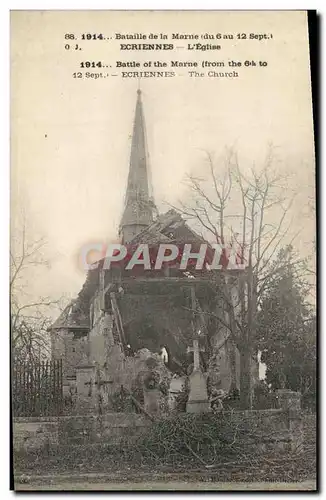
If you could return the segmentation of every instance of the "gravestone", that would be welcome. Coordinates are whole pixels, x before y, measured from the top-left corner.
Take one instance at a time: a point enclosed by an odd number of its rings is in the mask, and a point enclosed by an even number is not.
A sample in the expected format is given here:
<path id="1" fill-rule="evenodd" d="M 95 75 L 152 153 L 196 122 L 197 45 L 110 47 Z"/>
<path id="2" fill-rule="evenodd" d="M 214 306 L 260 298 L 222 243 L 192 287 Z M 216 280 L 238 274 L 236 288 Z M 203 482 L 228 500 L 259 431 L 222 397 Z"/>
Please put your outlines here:
<path id="1" fill-rule="evenodd" d="M 161 394 L 159 389 L 149 389 L 143 388 L 144 400 L 144 409 L 150 414 L 154 414 L 158 412 L 159 412 L 160 406 L 160 402 Z"/>
<path id="2" fill-rule="evenodd" d="M 199 352 L 199 343 L 197 338 L 194 338 L 192 348 L 188 348 L 188 352 L 194 352 L 194 368 L 192 373 L 189 377 L 189 384 L 190 390 L 187 404 L 186 411 L 190 413 L 205 413 L 210 411 L 210 406 L 208 398 L 206 377 L 202 372 L 200 367 Z"/>
<path id="3" fill-rule="evenodd" d="M 76 408 L 78 413 L 91 412 L 95 410 L 97 401 L 96 398 L 96 388 L 95 384 L 96 374 L 96 368 L 94 364 L 81 364 L 76 367 L 76 387 L 77 391 Z"/>
<path id="4" fill-rule="evenodd" d="M 203 373 L 199 370 L 194 370 L 189 379 L 190 389 L 189 396 L 186 409 L 190 413 L 204 413 L 210 411 L 210 407 L 208 399 L 207 389 L 206 384 L 206 378 Z"/>
<path id="5" fill-rule="evenodd" d="M 145 368 L 141 375 L 142 384 L 144 400 L 144 407 L 146 411 L 150 414 L 154 414 L 162 411 L 162 405 L 164 398 L 161 391 L 160 387 L 160 383 L 162 378 L 162 374 L 161 369 L 167 370 L 166 369 L 162 361 L 159 357 L 155 357 L 152 355 L 146 358 L 145 364 Z M 162 365 L 160 370 L 160 364 Z"/>

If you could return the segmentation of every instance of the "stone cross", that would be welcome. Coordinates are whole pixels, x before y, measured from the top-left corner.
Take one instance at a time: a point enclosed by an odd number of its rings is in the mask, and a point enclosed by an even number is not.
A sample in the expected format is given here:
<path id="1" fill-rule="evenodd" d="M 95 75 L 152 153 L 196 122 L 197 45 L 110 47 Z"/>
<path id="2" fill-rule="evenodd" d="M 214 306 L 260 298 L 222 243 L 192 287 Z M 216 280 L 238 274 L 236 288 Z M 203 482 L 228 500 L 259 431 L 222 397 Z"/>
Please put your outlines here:
<path id="1" fill-rule="evenodd" d="M 98 377 L 95 381 L 91 379 L 83 384 L 86 386 L 89 386 L 89 396 L 93 395 L 92 394 L 92 391 L 93 385 L 98 386 L 99 389 L 101 386 L 105 386 L 113 383 L 113 381 L 111 380 L 102 380 Z"/>
<path id="2" fill-rule="evenodd" d="M 204 352 L 204 350 L 203 348 L 199 348 L 199 343 L 198 338 L 194 338 L 193 341 L 193 347 L 188 347 L 187 349 L 187 353 L 192 352 L 193 352 L 194 356 L 194 371 L 200 370 L 200 352 Z"/>
<path id="3" fill-rule="evenodd" d="M 199 348 L 199 340 L 195 337 L 193 340 L 193 347 L 186 350 L 194 353 L 194 368 L 192 373 L 189 377 L 189 395 L 187 404 L 186 409 L 187 412 L 196 413 L 204 413 L 210 410 L 207 391 L 207 383 L 205 375 L 202 372 L 200 368 L 200 360 L 199 358 L 200 350 L 204 350 Z"/>

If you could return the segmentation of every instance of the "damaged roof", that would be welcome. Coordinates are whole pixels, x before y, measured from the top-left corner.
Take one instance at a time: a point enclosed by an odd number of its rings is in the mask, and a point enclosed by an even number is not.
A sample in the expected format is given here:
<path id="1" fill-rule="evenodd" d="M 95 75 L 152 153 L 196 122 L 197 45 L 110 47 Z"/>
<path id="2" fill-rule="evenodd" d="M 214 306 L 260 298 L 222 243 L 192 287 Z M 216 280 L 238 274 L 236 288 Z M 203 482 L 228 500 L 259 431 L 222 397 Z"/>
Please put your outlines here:
<path id="1" fill-rule="evenodd" d="M 173 209 L 171 209 L 164 214 L 159 215 L 156 221 L 155 221 L 138 234 L 131 240 L 130 245 L 141 243 L 173 243 L 171 242 L 183 243 L 187 242 L 189 243 L 197 241 L 205 242 L 203 238 L 197 234 L 189 227 L 185 221 L 177 211 Z"/>
<path id="2" fill-rule="evenodd" d="M 54 323 L 50 326 L 49 330 L 58 330 L 62 329 L 81 330 L 79 329 L 88 330 L 89 328 L 89 318 L 88 311 L 86 312 L 78 298 L 71 301 L 65 308 Z"/>
<path id="3" fill-rule="evenodd" d="M 194 232 L 186 223 L 179 213 L 176 210 L 172 209 L 164 214 L 162 214 L 152 223 L 131 240 L 130 245 L 137 245 L 141 243 L 154 244 L 165 243 L 206 242 L 203 238 Z M 85 330 L 89 329 L 89 306 L 91 297 L 95 294 L 99 281 L 99 269 L 93 269 L 88 272 L 84 285 L 78 295 L 77 299 L 72 300 L 49 329 L 50 330 L 68 329 L 71 330 Z M 105 259 L 101 259 L 97 268 L 101 268 Z"/>

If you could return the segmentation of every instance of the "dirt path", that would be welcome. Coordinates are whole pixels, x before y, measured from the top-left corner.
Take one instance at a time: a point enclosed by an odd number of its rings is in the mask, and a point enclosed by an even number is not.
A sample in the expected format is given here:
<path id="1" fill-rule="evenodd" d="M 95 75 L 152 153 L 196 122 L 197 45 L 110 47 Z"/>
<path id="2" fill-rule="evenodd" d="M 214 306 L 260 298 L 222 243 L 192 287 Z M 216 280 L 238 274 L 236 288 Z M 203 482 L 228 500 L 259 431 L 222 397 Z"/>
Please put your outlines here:
<path id="1" fill-rule="evenodd" d="M 295 483 L 249 483 L 227 482 L 197 482 L 177 481 L 159 482 L 161 481 L 145 482 L 139 482 L 135 483 L 131 482 L 120 483 L 100 482 L 46 482 L 42 484 L 15 484 L 15 491 L 53 490 L 60 491 L 66 491 L 70 490 L 79 491 L 83 490 L 104 491 L 113 490 L 117 491 L 126 490 L 155 491 L 172 490 L 189 490 L 232 491 L 269 491 L 273 490 L 282 491 L 286 490 L 299 491 L 311 491 L 316 490 L 316 482 L 313 480 Z"/>

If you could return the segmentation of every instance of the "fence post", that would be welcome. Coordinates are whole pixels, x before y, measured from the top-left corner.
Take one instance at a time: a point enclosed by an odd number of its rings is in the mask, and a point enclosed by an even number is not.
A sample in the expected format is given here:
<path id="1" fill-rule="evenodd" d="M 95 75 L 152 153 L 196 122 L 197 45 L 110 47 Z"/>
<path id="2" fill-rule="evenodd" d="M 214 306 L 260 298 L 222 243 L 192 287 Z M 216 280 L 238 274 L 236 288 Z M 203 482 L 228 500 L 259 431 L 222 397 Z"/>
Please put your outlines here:
<path id="1" fill-rule="evenodd" d="M 288 426 L 290 438 L 290 451 L 297 451 L 301 448 L 303 441 L 303 427 L 301 407 L 301 392 L 292 391 L 287 389 L 280 389 L 276 391 L 277 395 L 278 406 L 284 410 L 288 413 Z"/>

